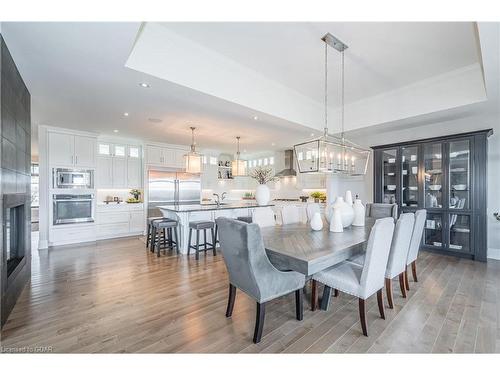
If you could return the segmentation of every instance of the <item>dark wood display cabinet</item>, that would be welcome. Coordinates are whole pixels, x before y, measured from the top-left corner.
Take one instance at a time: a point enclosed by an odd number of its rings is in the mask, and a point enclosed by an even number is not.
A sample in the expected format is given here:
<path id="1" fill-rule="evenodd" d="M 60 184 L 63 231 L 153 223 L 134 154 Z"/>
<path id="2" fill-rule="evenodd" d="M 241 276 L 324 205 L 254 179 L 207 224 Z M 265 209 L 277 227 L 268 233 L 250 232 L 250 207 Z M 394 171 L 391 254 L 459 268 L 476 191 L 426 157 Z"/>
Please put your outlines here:
<path id="1" fill-rule="evenodd" d="M 399 212 L 413 212 L 421 208 L 427 209 L 427 215 L 422 246 L 428 250 L 470 258 L 481 261 L 486 261 L 487 251 L 487 225 L 486 221 L 487 197 L 487 139 L 493 133 L 492 129 L 480 131 L 372 147 L 374 151 L 374 191 L 375 202 L 384 203 L 398 203 Z"/>

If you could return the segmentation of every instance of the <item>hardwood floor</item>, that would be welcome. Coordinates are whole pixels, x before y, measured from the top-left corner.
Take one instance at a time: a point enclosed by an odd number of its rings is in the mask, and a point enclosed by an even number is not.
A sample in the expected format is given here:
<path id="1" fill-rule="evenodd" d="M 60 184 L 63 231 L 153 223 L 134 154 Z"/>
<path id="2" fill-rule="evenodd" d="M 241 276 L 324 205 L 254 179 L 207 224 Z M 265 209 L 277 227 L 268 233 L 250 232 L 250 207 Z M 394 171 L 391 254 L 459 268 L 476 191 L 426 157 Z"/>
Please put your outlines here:
<path id="1" fill-rule="evenodd" d="M 202 254 L 198 262 L 192 257 L 169 255 L 158 258 L 145 249 L 143 239 L 131 238 L 105 241 L 85 246 L 70 246 L 40 253 L 34 252 L 31 284 L 26 287 L 3 329 L 1 338 L 3 347 L 48 346 L 55 352 L 207 352 L 225 353 L 246 352 L 296 353 L 387 352 L 500 352 L 500 261 L 480 263 L 422 252 L 417 263 L 419 283 L 411 281 L 407 299 L 402 298 L 398 283 L 392 283 L 395 309 L 389 309 L 384 295 L 386 320 L 380 320 L 376 296 L 371 297 L 366 304 L 369 338 L 362 335 L 358 312 L 358 300 L 341 293 L 337 298 L 332 297 L 329 311 L 309 310 L 310 292 L 309 285 L 304 298 L 304 320 L 295 320 L 295 303 L 293 294 L 269 303 L 266 307 L 266 318 L 262 340 L 256 346 L 252 341 L 256 304 L 241 292 L 237 293 L 232 319 L 224 317 L 229 287 L 222 255 Z"/>

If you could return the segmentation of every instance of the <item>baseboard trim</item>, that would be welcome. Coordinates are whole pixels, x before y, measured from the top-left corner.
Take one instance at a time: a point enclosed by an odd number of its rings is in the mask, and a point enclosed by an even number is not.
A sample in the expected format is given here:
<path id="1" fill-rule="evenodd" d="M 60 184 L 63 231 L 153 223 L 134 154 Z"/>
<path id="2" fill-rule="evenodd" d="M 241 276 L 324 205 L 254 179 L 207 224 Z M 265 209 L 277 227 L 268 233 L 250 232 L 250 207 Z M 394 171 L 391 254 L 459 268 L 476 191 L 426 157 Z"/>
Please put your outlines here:
<path id="1" fill-rule="evenodd" d="M 490 259 L 500 260 L 500 249 L 494 248 L 490 248 L 489 247 L 488 252 L 487 256 L 489 260 Z"/>

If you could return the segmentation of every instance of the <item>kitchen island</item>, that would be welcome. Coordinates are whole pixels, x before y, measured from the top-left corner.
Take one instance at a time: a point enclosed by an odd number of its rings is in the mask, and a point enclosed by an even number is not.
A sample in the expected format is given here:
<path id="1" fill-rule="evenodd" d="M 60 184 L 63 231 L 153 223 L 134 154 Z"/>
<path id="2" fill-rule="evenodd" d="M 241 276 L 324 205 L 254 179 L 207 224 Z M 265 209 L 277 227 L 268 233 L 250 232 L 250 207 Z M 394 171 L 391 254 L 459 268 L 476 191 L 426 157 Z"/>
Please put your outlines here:
<path id="1" fill-rule="evenodd" d="M 264 207 L 272 207 L 273 203 L 264 206 L 260 206 L 255 202 L 232 202 L 230 203 L 222 203 L 218 205 L 214 203 L 206 204 L 169 205 L 158 206 L 164 217 L 179 221 L 179 234 L 180 240 L 179 249 L 182 254 L 187 254 L 188 250 L 189 230 L 189 222 L 201 220 L 215 221 L 219 217 L 224 217 L 235 218 L 243 216 L 252 216 L 252 212 L 257 209 Z M 207 230 L 207 242 L 212 243 L 211 233 Z M 191 244 L 195 245 L 196 237 L 194 234 Z M 204 239 L 201 235 L 200 242 Z"/>

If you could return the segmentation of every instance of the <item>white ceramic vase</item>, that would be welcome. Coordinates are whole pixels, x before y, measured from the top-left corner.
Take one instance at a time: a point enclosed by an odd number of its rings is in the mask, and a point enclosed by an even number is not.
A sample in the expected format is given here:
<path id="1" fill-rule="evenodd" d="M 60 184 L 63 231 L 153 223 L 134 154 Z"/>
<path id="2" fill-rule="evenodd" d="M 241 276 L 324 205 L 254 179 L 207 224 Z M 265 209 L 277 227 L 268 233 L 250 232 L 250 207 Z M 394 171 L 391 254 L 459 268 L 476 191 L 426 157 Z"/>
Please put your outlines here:
<path id="1" fill-rule="evenodd" d="M 315 213 L 314 213 L 312 218 L 310 222 L 310 225 L 311 229 L 315 231 L 319 231 L 323 229 L 323 222 L 321 216 L 322 215 L 318 212 L 317 212 Z"/>
<path id="2" fill-rule="evenodd" d="M 330 231 L 338 233 L 343 232 L 343 228 L 342 217 L 341 208 L 337 207 L 334 207 L 333 212 L 333 214 L 330 223 Z"/>
<path id="3" fill-rule="evenodd" d="M 269 203 L 270 197 L 270 191 L 267 185 L 263 184 L 261 184 L 257 186 L 255 194 L 255 198 L 257 202 L 257 204 L 261 206 L 266 205 Z"/>
<path id="4" fill-rule="evenodd" d="M 362 203 L 360 199 L 356 199 L 353 206 L 354 212 L 354 219 L 352 225 L 355 226 L 365 226 L 365 208 Z"/>
<path id="5" fill-rule="evenodd" d="M 353 201 L 352 194 L 350 190 L 347 190 L 345 194 L 345 203 L 346 203 L 352 206 L 353 205 Z"/>
<path id="6" fill-rule="evenodd" d="M 333 204 L 334 210 L 338 208 L 340 210 L 340 214 L 342 219 L 342 224 L 344 228 L 349 227 L 352 223 L 354 219 L 354 210 L 352 206 L 346 203 L 342 197 L 337 197 L 337 198 L 334 205 Z"/>

